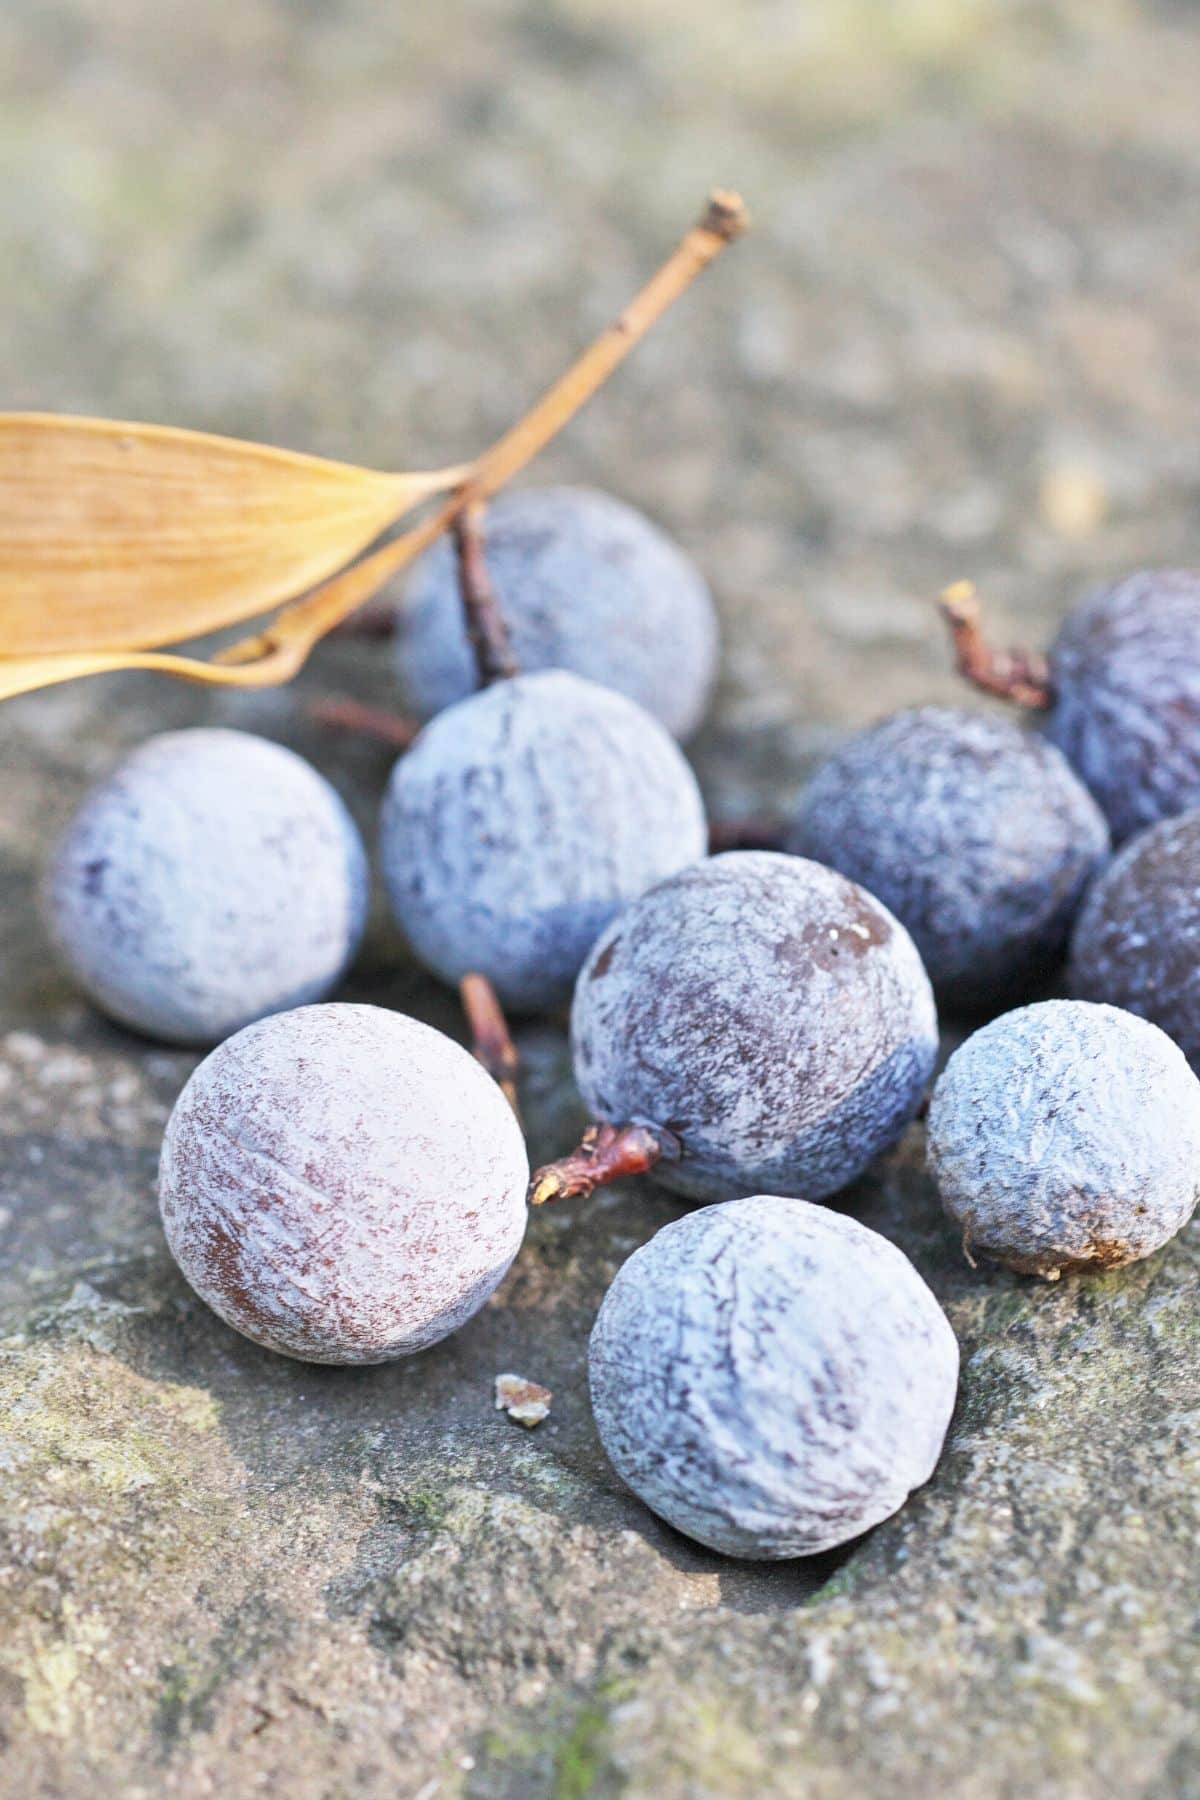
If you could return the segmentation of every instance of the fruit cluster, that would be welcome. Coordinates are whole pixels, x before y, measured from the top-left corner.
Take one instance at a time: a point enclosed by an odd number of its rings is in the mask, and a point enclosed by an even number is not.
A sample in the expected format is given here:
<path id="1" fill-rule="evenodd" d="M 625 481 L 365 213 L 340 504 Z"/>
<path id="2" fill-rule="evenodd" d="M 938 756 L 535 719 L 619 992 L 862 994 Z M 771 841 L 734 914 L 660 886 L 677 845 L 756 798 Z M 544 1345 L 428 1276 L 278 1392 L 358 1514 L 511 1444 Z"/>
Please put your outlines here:
<path id="1" fill-rule="evenodd" d="M 502 656 L 474 630 L 467 564 L 439 547 L 416 570 L 394 634 L 401 693 L 425 724 L 396 765 L 382 803 L 377 859 L 391 909 L 415 956 L 437 976 L 527 1014 L 569 1006 L 575 1079 L 595 1122 L 576 1151 L 530 1176 L 519 1120 L 480 1061 L 428 1026 L 380 1007 L 326 1003 L 359 946 L 366 908 L 367 858 L 349 814 L 324 780 L 292 753 L 237 731 L 179 731 L 144 744 L 88 797 L 53 854 L 44 889 L 49 931 L 84 990 L 122 1024 L 172 1042 L 216 1045 L 179 1095 L 162 1147 L 161 1209 L 169 1246 L 192 1286 L 229 1324 L 270 1349 L 316 1362 L 371 1363 L 421 1350 L 462 1325 L 492 1294 L 520 1247 L 528 1207 L 645 1170 L 699 1207 L 663 1230 L 618 1273 L 591 1336 L 590 1382 L 597 1427 L 618 1473 L 658 1514 L 702 1543 L 736 1556 L 796 1557 L 843 1543 L 893 1512 L 933 1472 L 954 1406 L 959 1352 L 941 1308 L 899 1249 L 821 1202 L 845 1188 L 921 1114 L 936 1065 L 937 1011 L 989 1012 L 934 1084 L 927 1134 L 930 1169 L 966 1252 L 1047 1277 L 1146 1257 L 1186 1223 L 1200 1187 L 1200 850 L 1200 577 L 1138 574 L 1082 605 L 1045 661 L 988 650 L 971 594 L 947 600 L 962 667 L 981 685 L 1047 711 L 1045 731 L 972 710 L 923 707 L 857 734 L 817 770 L 776 847 L 709 855 L 703 800 L 679 743 L 701 720 L 714 682 L 717 626 L 706 584 L 684 555 L 636 512 L 599 494 L 559 488 L 515 495 L 494 507 L 482 546 L 507 633 Z M 1038 998 L 1065 963 L 1070 998 Z"/>

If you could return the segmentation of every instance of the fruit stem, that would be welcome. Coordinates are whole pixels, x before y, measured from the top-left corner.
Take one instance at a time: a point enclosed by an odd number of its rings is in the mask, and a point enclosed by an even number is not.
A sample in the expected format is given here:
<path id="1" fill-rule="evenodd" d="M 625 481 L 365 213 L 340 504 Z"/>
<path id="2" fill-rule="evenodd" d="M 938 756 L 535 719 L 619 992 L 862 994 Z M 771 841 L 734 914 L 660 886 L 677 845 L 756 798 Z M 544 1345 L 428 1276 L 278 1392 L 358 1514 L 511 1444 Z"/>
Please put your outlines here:
<path id="1" fill-rule="evenodd" d="M 469 972 L 462 977 L 459 985 L 461 1001 L 471 1035 L 473 1056 L 496 1081 L 520 1123 L 518 1093 L 519 1055 L 511 1037 L 506 1019 L 495 989 L 488 978 L 477 972 Z"/>
<path id="2" fill-rule="evenodd" d="M 580 410 L 659 317 L 727 246 L 749 230 L 749 214 L 739 194 L 715 189 L 710 195 L 703 214 L 648 283 L 521 420 L 478 459 L 464 485 L 474 498 L 491 496 L 515 474 Z"/>
<path id="3" fill-rule="evenodd" d="M 958 673 L 981 690 L 1001 697 L 1030 710 L 1046 710 L 1053 702 L 1053 692 L 1046 660 L 1040 654 L 1020 650 L 998 651 L 987 642 L 982 625 L 982 611 L 976 588 L 970 581 L 958 581 L 945 588 L 940 597 L 940 609 L 950 628 Z"/>
<path id="4" fill-rule="evenodd" d="M 540 1205 L 556 1200 L 589 1195 L 598 1187 L 623 1178 L 644 1174 L 662 1160 L 677 1161 L 683 1149 L 676 1135 L 663 1128 L 639 1123 L 622 1124 L 594 1123 L 586 1129 L 577 1150 L 534 1171 L 528 1195 L 530 1205 Z"/>
<path id="5" fill-rule="evenodd" d="M 483 523 L 486 509 L 482 500 L 468 506 L 458 515 L 453 528 L 459 575 L 459 585 L 467 632 L 475 658 L 481 688 L 515 676 L 519 670 L 502 610 L 486 565 Z"/>
<path id="6" fill-rule="evenodd" d="M 277 659 L 278 669 L 258 679 L 287 680 L 302 666 L 314 644 L 375 594 L 384 583 L 415 560 L 472 505 L 493 495 L 543 448 L 600 387 L 653 324 L 719 254 L 749 228 L 749 215 L 739 195 L 714 190 L 700 219 L 625 309 L 518 423 L 471 465 L 463 482 L 426 518 L 282 610 L 263 631 L 226 647 L 213 660 L 224 665 Z"/>
<path id="7" fill-rule="evenodd" d="M 314 700 L 308 708 L 309 717 L 317 724 L 367 737 L 398 749 L 408 749 L 421 729 L 419 723 L 403 716 L 365 704 L 349 696 L 333 694 Z"/>
<path id="8" fill-rule="evenodd" d="M 377 598 L 370 601 L 335 627 L 330 636 L 340 640 L 359 642 L 379 642 L 391 639 L 396 633 L 395 606 Z"/>

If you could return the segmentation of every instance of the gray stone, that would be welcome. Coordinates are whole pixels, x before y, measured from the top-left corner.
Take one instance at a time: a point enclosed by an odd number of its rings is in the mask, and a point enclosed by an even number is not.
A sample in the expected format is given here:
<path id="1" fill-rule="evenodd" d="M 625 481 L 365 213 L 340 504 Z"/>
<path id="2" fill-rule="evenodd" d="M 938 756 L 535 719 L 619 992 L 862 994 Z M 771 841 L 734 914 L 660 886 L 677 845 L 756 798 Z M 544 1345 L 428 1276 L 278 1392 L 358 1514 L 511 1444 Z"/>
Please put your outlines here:
<path id="1" fill-rule="evenodd" d="M 816 754 L 888 708 L 960 699 L 930 598 L 961 572 L 980 581 L 997 641 L 1041 644 L 1079 591 L 1129 568 L 1195 558 L 1197 109 L 1200 43 L 1183 7 L 894 7 L 888 16 L 826 0 L 741 20 L 714 3 L 409 7 L 213 0 L 180 29 L 157 0 L 10 0 L 0 14 L 6 184 L 5 404 L 199 424 L 392 467 L 455 463 L 506 427 L 543 380 L 622 304 L 715 178 L 741 181 L 759 221 L 531 472 L 531 480 L 592 482 L 645 508 L 690 549 L 718 595 L 727 646 L 717 713 L 693 750 L 714 814 L 787 810 Z M 423 1355 L 375 1370 L 312 1369 L 268 1354 L 219 1323 L 179 1277 L 160 1234 L 154 1188 L 160 1135 L 194 1058 L 148 1046 L 96 1018 L 57 971 L 36 922 L 32 875 L 58 826 L 119 753 L 154 731 L 205 722 L 266 732 L 318 762 L 369 827 L 392 757 L 316 731 L 305 704 L 330 688 L 394 702 L 389 647 L 328 645 L 295 688 L 232 699 L 144 679 L 99 680 L 0 707 L 0 1238 L 3 1580 L 0 1584 L 0 1786 L 42 1800 L 275 1793 L 293 1800 L 769 1796 L 1091 1800 L 1099 1793 L 1196 1800 L 1200 1669 L 1200 1228 L 1130 1269 L 1048 1285 L 966 1265 L 923 1169 L 920 1127 L 845 1202 L 911 1256 L 945 1307 L 963 1351 L 960 1404 L 935 1478 L 863 1543 L 810 1565 L 733 1564 L 670 1533 L 619 1483 L 599 1448 L 586 1396 L 585 1341 L 615 1270 L 682 1206 L 646 1182 L 535 1215 L 508 1281 L 463 1331 Z M 561 1032 L 545 1024 L 519 1032 L 533 1161 L 567 1149 L 581 1122 Z M 360 963 L 338 996 L 401 1007 L 457 1031 L 453 997 L 415 972 L 377 908 Z M 554 1390 L 551 1416 L 529 1435 L 493 1409 L 494 1376 L 512 1368 Z"/>

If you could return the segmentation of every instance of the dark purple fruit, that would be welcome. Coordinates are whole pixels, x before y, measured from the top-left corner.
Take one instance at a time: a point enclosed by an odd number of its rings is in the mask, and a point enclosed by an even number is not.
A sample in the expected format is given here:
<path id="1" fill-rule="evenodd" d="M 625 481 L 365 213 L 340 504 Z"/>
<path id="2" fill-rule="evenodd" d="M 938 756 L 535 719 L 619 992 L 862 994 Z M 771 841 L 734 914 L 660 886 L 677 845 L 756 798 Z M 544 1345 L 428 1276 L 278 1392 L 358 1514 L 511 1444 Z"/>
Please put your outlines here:
<path id="1" fill-rule="evenodd" d="M 967 1007 L 1016 999 L 1059 960 L 1087 882 L 1109 849 L 1108 829 L 1097 805 L 1057 749 L 1015 722 L 958 709 L 927 707 L 898 713 L 854 736 L 820 768 L 804 794 L 787 847 L 841 871 L 879 898 L 910 931 L 939 995 L 947 1004 Z"/>
<path id="2" fill-rule="evenodd" d="M 1200 804 L 1200 570 L 1170 569 L 1138 572 L 1089 596 L 1067 616 L 1051 649 L 1048 664 L 1054 699 L 1046 727 L 1104 810 L 1117 843 L 1146 826 Z"/>
<path id="3" fill-rule="evenodd" d="M 1133 839 L 1093 886 L 1080 913 L 1072 939 L 1069 978 L 1072 991 L 1080 997 L 1119 1006 L 1159 1025 L 1182 1049 L 1194 1068 L 1200 1071 L 1200 808 L 1158 823 Z"/>

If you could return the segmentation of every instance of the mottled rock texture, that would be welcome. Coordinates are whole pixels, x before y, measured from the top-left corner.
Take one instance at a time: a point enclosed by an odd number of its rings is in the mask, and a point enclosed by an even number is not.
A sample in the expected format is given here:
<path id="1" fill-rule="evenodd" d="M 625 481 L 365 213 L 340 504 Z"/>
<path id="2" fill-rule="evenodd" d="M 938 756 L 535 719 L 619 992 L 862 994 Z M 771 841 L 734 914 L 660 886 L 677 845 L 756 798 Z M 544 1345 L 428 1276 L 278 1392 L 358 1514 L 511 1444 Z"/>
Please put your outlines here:
<path id="1" fill-rule="evenodd" d="M 1110 847 L 1103 814 L 1057 750 L 1015 722 L 957 709 L 926 707 L 896 714 L 852 738 L 823 764 L 803 794 L 788 848 L 838 869 L 880 898 L 910 931 L 940 998 L 951 1008 L 967 1009 L 1024 997 L 1033 983 L 1055 970 L 1087 882 Z"/>
<path id="2" fill-rule="evenodd" d="M 1057 1278 L 1063 1270 L 1115 1267 L 1147 1256 L 1167 1242 L 1190 1218 L 1200 1197 L 1200 1085 L 1180 1051 L 1159 1028 L 1115 1007 L 1076 1000 L 1051 1000 L 1009 1012 L 976 1032 L 951 1058 L 934 1091 L 928 1122 L 928 1159 L 945 1208 L 962 1230 L 964 1247 L 1024 1272 Z"/>
<path id="3" fill-rule="evenodd" d="M 680 1142 L 682 1155 L 659 1164 L 657 1179 L 692 1199 L 717 1200 L 761 1192 L 821 1198 L 847 1185 L 899 1137 L 920 1108 L 937 1052 L 937 1023 L 931 988 L 910 937 L 887 910 L 853 881 L 803 858 L 768 852 L 732 852 L 688 868 L 629 905 L 600 936 L 580 973 L 570 1016 L 575 1077 L 594 1118 L 616 1124 L 633 1120 L 667 1128 Z"/>
<path id="4" fill-rule="evenodd" d="M 312 1363 L 373 1364 L 422 1350 L 457 1329 L 479 1310 L 507 1272 L 524 1236 L 529 1169 L 519 1125 L 498 1087 L 460 1046 L 425 1024 L 385 1008 L 339 1004 L 300 1008 L 250 1026 L 215 1049 L 194 1073 L 171 1113 L 160 1162 L 160 1205 L 168 1247 L 194 1289 L 224 1320 L 265 1347 Z"/>
<path id="5" fill-rule="evenodd" d="M 167 1042 L 209 1045 L 268 1013 L 320 999 L 340 980 L 360 943 L 366 919 L 368 870 L 361 838 L 340 797 L 316 771 L 288 749 L 243 732 L 199 729 L 155 735 L 125 758 L 90 792 L 53 849 L 42 890 L 47 924 L 60 956 L 87 995 L 116 1020 Z"/>
<path id="6" fill-rule="evenodd" d="M 1200 569 L 1158 569 L 1138 572 L 1090 596 L 1069 614 L 1052 646 L 1049 659 L 1055 697 L 1047 728 L 1106 812 L 1116 843 L 1162 818 L 1174 816 L 1200 802 Z"/>
<path id="7" fill-rule="evenodd" d="M 394 915 L 423 964 L 453 984 L 470 970 L 488 976 L 505 1006 L 535 1012 L 568 1002 L 579 968 L 598 935 L 625 903 L 707 851 L 704 807 L 695 777 L 665 728 L 628 698 L 563 670 L 551 670 L 497 683 L 438 715 L 397 763 L 387 789 L 380 821 L 379 848 L 383 877 Z"/>
<path id="8" fill-rule="evenodd" d="M 619 1475 L 656 1513 L 694 1540 L 735 1557 L 782 1559 L 834 1549 L 891 1515 L 933 1473 L 954 1405 L 959 1361 L 955 1336 L 929 1290 L 897 1247 L 852 1219 L 799 1200 L 759 1195 L 704 1208 L 666 1227 L 623 1265 L 602 1305 L 589 1344 L 589 1388 L 600 1438 Z"/>
<path id="9" fill-rule="evenodd" d="M 484 558 L 495 590 L 501 600 L 515 658 L 525 672 L 561 667 L 633 698 L 679 739 L 693 735 L 707 711 L 717 673 L 718 629 L 713 600 L 700 571 L 654 522 L 626 504 L 597 490 L 562 487 L 503 493 L 487 511 Z M 454 548 L 443 538 L 414 569 L 397 608 L 396 661 L 404 710 L 422 720 L 472 693 L 478 685 L 476 662 L 465 631 Z"/>
<path id="10" fill-rule="evenodd" d="M 1198 33 L 1185 4 L 811 1 L 744 14 L 703 0 L 550 0 L 502 6 L 212 0 L 183 14 L 157 0 L 9 0 L 0 10 L 5 186 L 4 404 L 193 423 L 392 467 L 441 465 L 474 453 L 624 300 L 715 179 L 741 183 L 759 221 L 530 474 L 533 482 L 589 482 L 643 507 L 693 554 L 717 593 L 727 646 L 715 717 L 693 748 L 714 815 L 787 809 L 818 754 L 889 708 L 962 700 L 930 598 L 960 573 L 978 579 L 998 641 L 1042 644 L 1078 593 L 1132 567 L 1196 561 Z M 180 1278 L 161 1236 L 154 1186 L 163 1125 L 193 1063 L 99 1021 L 55 967 L 35 922 L 34 870 L 85 789 L 150 732 L 204 722 L 266 731 L 318 763 L 371 828 L 391 756 L 306 725 L 305 703 L 332 688 L 395 704 L 389 648 L 329 646 L 297 689 L 231 700 L 143 680 L 101 681 L 0 707 L 0 1410 L 3 1414 L 0 1786 L 42 1800 L 275 1793 L 295 1800 L 721 1798 L 1196 1799 L 1200 1673 L 1200 1227 L 1129 1269 L 1049 1285 L 966 1263 L 922 1168 L 919 1127 L 844 1203 L 909 1253 L 946 1308 L 963 1350 L 960 1406 L 934 1479 L 848 1556 L 766 1567 L 717 1557 L 658 1525 L 603 1458 L 586 1397 L 586 1341 L 607 1287 L 629 1254 L 686 1207 L 645 1181 L 535 1216 L 508 1281 L 467 1327 L 426 1354 L 372 1370 L 311 1369 L 261 1350 L 218 1322 Z M 561 1152 L 582 1122 L 560 1031 L 520 1030 L 533 1161 Z M 453 996 L 417 975 L 377 913 L 351 983 L 339 992 L 459 1030 Z M 530 1435 L 492 1408 L 494 1376 L 514 1369 L 554 1389 L 552 1415 Z"/>
<path id="11" fill-rule="evenodd" d="M 1131 840 L 1092 886 L 1073 933 L 1068 978 L 1071 991 L 1080 998 L 1121 1006 L 1161 1027 L 1181 1048 L 1194 1068 L 1200 1070 L 1200 811 L 1194 810 L 1146 829 Z"/>

